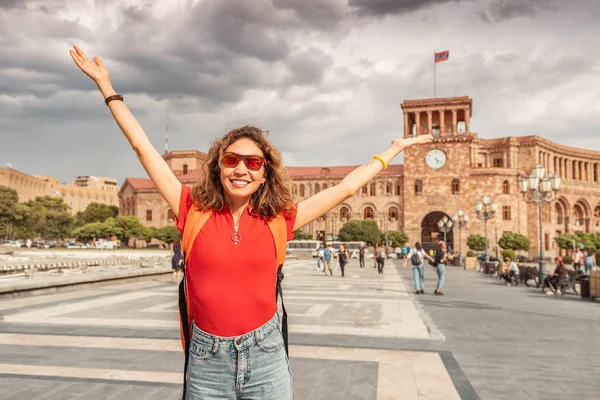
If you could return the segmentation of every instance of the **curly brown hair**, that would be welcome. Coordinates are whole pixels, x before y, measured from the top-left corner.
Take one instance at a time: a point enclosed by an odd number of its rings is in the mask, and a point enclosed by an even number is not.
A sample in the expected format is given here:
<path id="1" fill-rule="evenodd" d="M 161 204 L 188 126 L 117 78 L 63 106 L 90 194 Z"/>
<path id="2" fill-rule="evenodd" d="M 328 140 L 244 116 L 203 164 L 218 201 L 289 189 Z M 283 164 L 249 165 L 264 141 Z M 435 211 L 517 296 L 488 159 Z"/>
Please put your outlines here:
<path id="1" fill-rule="evenodd" d="M 295 212 L 290 187 L 291 180 L 286 169 L 284 168 L 281 154 L 266 137 L 261 129 L 253 126 L 245 126 L 230 131 L 220 139 L 213 143 L 208 153 L 208 157 L 202 167 L 202 174 L 192 191 L 192 198 L 197 209 L 201 211 L 213 210 L 218 211 L 222 210 L 225 204 L 224 190 L 220 178 L 220 161 L 225 149 L 242 138 L 251 139 L 263 153 L 266 160 L 265 171 L 265 182 L 250 198 L 251 213 L 264 218 L 269 221 L 281 212 L 288 216 Z"/>

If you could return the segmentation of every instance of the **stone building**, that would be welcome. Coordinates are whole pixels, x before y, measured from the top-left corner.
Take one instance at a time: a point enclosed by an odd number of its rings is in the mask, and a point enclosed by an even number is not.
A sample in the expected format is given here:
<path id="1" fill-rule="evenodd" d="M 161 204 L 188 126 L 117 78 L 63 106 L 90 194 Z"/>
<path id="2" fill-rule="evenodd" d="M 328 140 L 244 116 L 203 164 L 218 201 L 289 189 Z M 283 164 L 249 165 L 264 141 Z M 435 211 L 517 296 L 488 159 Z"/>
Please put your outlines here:
<path id="1" fill-rule="evenodd" d="M 405 137 L 431 133 L 435 138 L 432 143 L 411 147 L 404 152 L 404 165 L 391 165 L 351 197 L 331 211 L 301 229 L 317 239 L 335 236 L 346 221 L 353 219 L 375 219 L 382 230 L 401 230 L 407 234 L 411 244 L 419 240 L 428 247 L 444 236 L 436 224 L 443 216 L 451 216 L 460 208 L 470 215 L 470 221 L 460 234 L 455 228 L 445 235 L 452 248 L 466 250 L 466 238 L 470 233 L 484 234 L 484 222 L 476 219 L 473 204 L 486 193 L 499 203 L 495 218 L 487 222 L 490 244 L 505 231 L 519 232 L 528 236 L 532 242 L 531 256 L 539 252 L 539 227 L 537 205 L 525 201 L 518 187 L 518 176 L 527 174 L 539 162 L 545 167 L 548 175 L 557 174 L 562 177 L 562 185 L 553 201 L 543 207 L 543 247 L 549 257 L 558 253 L 553 238 L 559 234 L 577 231 L 600 232 L 600 152 L 563 146 L 537 136 L 484 139 L 470 131 L 470 120 L 473 115 L 472 100 L 467 97 L 424 99 L 402 102 Z M 149 179 L 127 178 L 119 193 L 121 215 L 135 215 L 147 226 L 161 227 L 173 223 L 173 214 Z M 326 188 L 337 184 L 357 166 L 319 166 L 315 167 L 288 167 L 295 201 L 300 201 Z M 200 176 L 198 170 L 206 158 L 206 154 L 198 151 L 173 151 L 163 156 L 182 183 L 192 186 Z"/>
<path id="2" fill-rule="evenodd" d="M 61 197 L 66 204 L 70 206 L 72 215 L 85 210 L 89 204 L 93 202 L 110 205 L 119 206 L 118 195 L 119 187 L 116 179 L 112 178 L 86 177 L 78 177 L 70 184 L 60 183 L 57 178 L 46 176 L 34 176 L 8 167 L 6 168 L 0 168 L 0 186 L 5 186 L 16 190 L 18 194 L 20 202 L 26 202 L 42 196 L 56 196 Z"/>

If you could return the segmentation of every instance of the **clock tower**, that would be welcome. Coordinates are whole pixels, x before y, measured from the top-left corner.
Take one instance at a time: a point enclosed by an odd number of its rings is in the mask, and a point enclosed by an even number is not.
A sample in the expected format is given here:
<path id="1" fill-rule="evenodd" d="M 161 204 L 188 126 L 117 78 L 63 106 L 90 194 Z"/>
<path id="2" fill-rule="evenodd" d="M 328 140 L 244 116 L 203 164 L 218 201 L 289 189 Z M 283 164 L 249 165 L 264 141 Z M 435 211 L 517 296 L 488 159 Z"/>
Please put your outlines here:
<path id="1" fill-rule="evenodd" d="M 404 155 L 404 231 L 408 235 L 411 248 L 417 240 L 422 243 L 426 249 L 433 248 L 438 241 L 444 239 L 444 235 L 438 227 L 438 221 L 445 216 L 450 217 L 460 208 L 469 212 L 473 203 L 464 195 L 471 185 L 471 180 L 465 178 L 470 174 L 471 162 L 471 145 L 476 136 L 470 132 L 470 120 L 472 113 L 472 99 L 465 97 L 442 98 L 404 101 L 401 105 L 404 116 L 404 138 L 429 134 L 434 136 L 434 142 L 408 148 Z M 446 233 L 446 240 L 453 249 L 458 247 L 458 235 L 451 231 Z"/>

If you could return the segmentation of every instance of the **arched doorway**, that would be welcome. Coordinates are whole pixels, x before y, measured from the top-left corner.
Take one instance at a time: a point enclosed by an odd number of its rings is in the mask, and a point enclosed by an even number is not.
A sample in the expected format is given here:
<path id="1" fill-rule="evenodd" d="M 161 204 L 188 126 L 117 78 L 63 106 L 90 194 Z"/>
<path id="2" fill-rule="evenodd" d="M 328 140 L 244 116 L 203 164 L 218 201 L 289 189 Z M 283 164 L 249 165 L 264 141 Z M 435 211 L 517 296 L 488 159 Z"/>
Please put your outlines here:
<path id="1" fill-rule="evenodd" d="M 449 218 L 451 217 L 442 212 L 436 211 L 426 215 L 423 220 L 421 226 L 421 242 L 425 250 L 428 251 L 431 249 L 437 249 L 437 242 L 444 239 L 444 233 L 439 230 L 438 223 L 444 216 Z M 453 231 L 454 226 L 450 231 L 446 233 L 446 243 L 450 248 L 454 249 Z"/>

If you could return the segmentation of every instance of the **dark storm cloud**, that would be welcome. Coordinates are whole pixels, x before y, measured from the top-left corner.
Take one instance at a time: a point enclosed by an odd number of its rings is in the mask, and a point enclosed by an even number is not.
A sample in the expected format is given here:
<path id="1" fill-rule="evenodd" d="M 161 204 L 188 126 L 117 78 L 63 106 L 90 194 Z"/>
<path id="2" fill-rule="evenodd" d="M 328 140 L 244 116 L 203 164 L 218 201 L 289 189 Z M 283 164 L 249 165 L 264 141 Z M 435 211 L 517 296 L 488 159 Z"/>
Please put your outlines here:
<path id="1" fill-rule="evenodd" d="M 534 17 L 538 11 L 544 9 L 551 7 L 557 0 L 493 0 L 488 9 L 479 13 L 480 16 L 487 22 L 500 22 L 517 17 Z"/>
<path id="2" fill-rule="evenodd" d="M 25 5 L 24 1 L 20 0 L 0 0 L 0 9 L 2 9 L 23 8 Z"/>
<path id="3" fill-rule="evenodd" d="M 364 16 L 383 16 L 395 14 L 402 14 L 415 11 L 433 6 L 451 2 L 459 2 L 463 0 L 349 0 L 349 5 L 354 9 L 357 14 Z"/>

